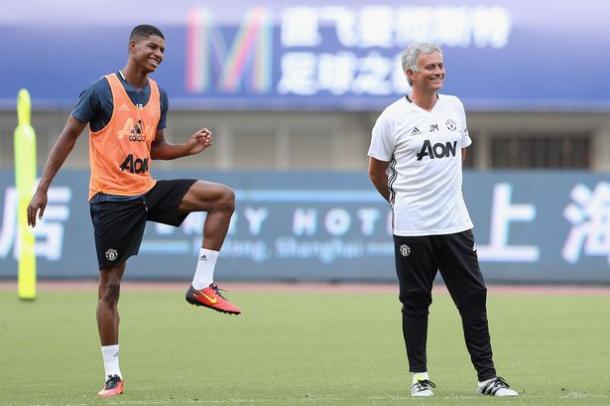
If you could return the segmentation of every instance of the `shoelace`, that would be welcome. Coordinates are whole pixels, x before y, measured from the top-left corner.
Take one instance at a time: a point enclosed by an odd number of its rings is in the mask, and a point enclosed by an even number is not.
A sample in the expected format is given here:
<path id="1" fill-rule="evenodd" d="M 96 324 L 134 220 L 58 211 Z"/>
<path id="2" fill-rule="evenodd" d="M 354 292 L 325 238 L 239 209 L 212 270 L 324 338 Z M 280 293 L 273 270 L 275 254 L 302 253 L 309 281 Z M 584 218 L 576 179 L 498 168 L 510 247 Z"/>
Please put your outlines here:
<path id="1" fill-rule="evenodd" d="M 120 380 L 122 379 L 117 375 L 108 375 L 108 378 L 105 384 L 105 389 L 107 389 L 107 390 L 115 388 Z"/>
<path id="2" fill-rule="evenodd" d="M 227 291 L 224 289 L 220 289 L 216 284 L 212 284 L 211 283 L 210 288 L 212 288 L 216 295 L 217 295 L 224 300 L 226 300 L 222 294 L 221 295 L 220 291 Z"/>
<path id="3" fill-rule="evenodd" d="M 499 389 L 504 388 L 510 388 L 510 385 L 501 377 L 496 377 L 488 383 L 482 388 L 482 393 L 491 394 L 495 394 Z"/>
<path id="4" fill-rule="evenodd" d="M 436 388 L 436 386 L 432 381 L 428 380 L 418 380 L 414 385 L 416 392 L 417 392 L 432 388 Z"/>

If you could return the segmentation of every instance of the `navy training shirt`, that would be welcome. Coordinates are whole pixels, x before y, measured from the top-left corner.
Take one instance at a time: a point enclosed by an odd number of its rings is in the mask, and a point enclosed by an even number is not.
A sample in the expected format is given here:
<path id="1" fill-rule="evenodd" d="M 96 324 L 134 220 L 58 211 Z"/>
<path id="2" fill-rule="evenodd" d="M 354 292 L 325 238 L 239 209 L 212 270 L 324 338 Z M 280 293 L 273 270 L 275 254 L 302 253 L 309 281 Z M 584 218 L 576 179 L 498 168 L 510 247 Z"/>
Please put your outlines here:
<path id="1" fill-rule="evenodd" d="M 110 85 L 106 79 L 103 77 L 96 81 L 81 93 L 71 115 L 80 121 L 89 123 L 91 131 L 96 132 L 104 128 L 111 119 L 113 111 L 113 99 Z M 136 89 L 123 78 L 121 72 L 115 72 L 126 91 L 129 97 L 134 104 L 146 105 L 150 97 L 151 92 L 149 83 L 141 90 Z M 168 107 L 168 102 L 167 93 L 159 86 L 161 114 L 157 129 L 162 129 L 166 128 L 166 119 Z"/>

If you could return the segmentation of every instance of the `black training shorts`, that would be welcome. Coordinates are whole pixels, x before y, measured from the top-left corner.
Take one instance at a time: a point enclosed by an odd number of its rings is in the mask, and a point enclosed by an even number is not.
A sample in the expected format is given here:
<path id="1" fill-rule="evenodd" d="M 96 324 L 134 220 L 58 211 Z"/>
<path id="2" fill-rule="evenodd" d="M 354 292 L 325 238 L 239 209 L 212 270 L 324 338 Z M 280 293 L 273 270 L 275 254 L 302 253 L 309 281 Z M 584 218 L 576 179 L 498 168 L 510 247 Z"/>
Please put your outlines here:
<path id="1" fill-rule="evenodd" d="M 179 205 L 188 190 L 196 180 L 188 179 L 158 181 L 152 189 L 144 195 L 128 200 L 115 200 L 103 196 L 98 199 L 94 198 L 90 205 L 90 211 L 94 230 L 95 242 L 99 268 L 101 270 L 116 266 L 124 262 L 132 255 L 137 255 L 144 233 L 146 221 L 152 221 L 175 226 L 179 226 L 189 213 L 179 213 Z"/>

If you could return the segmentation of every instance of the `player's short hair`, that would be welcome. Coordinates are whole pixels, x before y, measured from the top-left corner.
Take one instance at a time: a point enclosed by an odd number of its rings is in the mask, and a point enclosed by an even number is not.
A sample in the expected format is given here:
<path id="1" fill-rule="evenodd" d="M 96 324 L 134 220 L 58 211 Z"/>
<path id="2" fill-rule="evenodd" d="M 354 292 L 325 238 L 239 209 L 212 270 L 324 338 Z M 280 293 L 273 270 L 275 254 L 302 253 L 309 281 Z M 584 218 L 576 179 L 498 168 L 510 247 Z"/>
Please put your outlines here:
<path id="1" fill-rule="evenodd" d="M 411 44 L 405 49 L 403 51 L 401 55 L 401 62 L 403 71 L 406 75 L 407 70 L 417 71 L 417 59 L 419 55 L 424 54 L 430 54 L 436 52 L 440 53 L 442 57 L 442 51 L 440 47 L 433 43 L 427 42 L 416 42 Z M 412 85 L 412 82 L 407 75 L 407 79 L 410 85 Z"/>
<path id="2" fill-rule="evenodd" d="M 138 39 L 147 38 L 154 35 L 165 39 L 163 34 L 160 29 L 154 26 L 150 25 L 142 24 L 144 25 L 139 25 L 133 28 L 130 35 L 129 41 L 137 41 Z"/>

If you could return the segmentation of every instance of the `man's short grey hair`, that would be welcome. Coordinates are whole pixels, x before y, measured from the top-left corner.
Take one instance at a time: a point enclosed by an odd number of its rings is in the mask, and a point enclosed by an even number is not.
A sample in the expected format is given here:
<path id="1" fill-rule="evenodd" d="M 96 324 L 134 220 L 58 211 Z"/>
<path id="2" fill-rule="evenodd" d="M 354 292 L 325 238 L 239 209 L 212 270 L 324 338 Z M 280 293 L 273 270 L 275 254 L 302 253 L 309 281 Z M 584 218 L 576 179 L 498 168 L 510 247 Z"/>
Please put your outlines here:
<path id="1" fill-rule="evenodd" d="M 442 51 L 440 47 L 433 43 L 427 42 L 417 42 L 411 44 L 402 52 L 401 57 L 401 62 L 403 71 L 406 75 L 407 70 L 417 71 L 417 59 L 419 55 L 424 54 L 430 54 L 436 52 L 440 53 L 442 57 Z M 410 86 L 413 82 L 407 77 Z"/>

